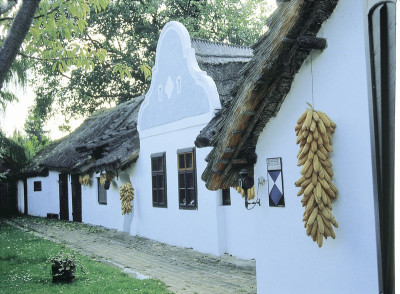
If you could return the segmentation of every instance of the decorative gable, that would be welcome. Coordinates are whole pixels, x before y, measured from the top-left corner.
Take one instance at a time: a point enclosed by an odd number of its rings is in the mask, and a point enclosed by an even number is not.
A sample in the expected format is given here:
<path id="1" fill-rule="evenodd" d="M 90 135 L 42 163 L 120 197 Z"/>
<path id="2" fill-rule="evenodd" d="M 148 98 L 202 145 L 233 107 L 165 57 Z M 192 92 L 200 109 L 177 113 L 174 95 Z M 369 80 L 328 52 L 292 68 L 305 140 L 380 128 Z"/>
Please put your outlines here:
<path id="1" fill-rule="evenodd" d="M 162 31 L 157 45 L 155 65 L 152 71 L 152 79 L 150 88 L 140 109 L 138 120 L 138 129 L 142 136 L 144 131 L 151 129 L 162 127 L 163 130 L 168 124 L 168 131 L 206 123 L 212 118 L 215 109 L 221 107 L 216 86 L 212 78 L 199 68 L 189 34 L 185 27 L 179 22 L 172 21 L 166 24 Z"/>

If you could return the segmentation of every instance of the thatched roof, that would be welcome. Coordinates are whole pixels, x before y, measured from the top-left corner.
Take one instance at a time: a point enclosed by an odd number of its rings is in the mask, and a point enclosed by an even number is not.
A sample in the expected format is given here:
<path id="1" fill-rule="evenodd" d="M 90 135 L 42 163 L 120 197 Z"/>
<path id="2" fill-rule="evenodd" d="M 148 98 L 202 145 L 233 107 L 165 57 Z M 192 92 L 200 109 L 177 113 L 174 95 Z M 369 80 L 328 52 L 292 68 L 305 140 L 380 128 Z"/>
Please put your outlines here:
<path id="1" fill-rule="evenodd" d="M 37 154 L 33 160 L 25 170 L 25 174 L 29 176 L 45 174 L 47 170 L 56 170 L 61 172 L 76 173 L 81 174 L 104 171 L 111 171 L 124 168 L 137 160 L 139 152 L 139 137 L 137 129 L 137 118 L 140 105 L 145 96 L 139 96 L 133 101 L 129 101 L 121 104 L 113 108 L 99 111 L 84 121 L 84 123 L 72 133 L 66 137 L 52 143 Z"/>
<path id="2" fill-rule="evenodd" d="M 24 172 L 25 176 L 46 175 L 49 170 L 56 170 L 62 172 L 83 174 L 108 170 L 111 171 L 124 168 L 138 159 L 140 146 L 137 128 L 137 117 L 140 105 L 145 96 L 141 96 L 132 101 L 121 104 L 114 108 L 96 113 L 86 120 L 81 126 L 68 136 L 52 143 L 36 155 Z M 239 72 L 253 56 L 252 49 L 247 47 L 215 43 L 199 39 L 192 39 L 192 45 L 195 50 L 195 55 L 201 69 L 205 71 L 214 79 L 222 102 L 229 100 L 231 90 L 239 78 Z"/>
<path id="3" fill-rule="evenodd" d="M 206 71 L 209 76 L 212 77 L 216 85 L 220 98 L 222 104 L 223 104 L 231 99 L 231 91 L 240 77 L 240 72 L 245 65 L 250 61 L 253 56 L 253 50 L 249 47 L 231 45 L 193 38 L 192 41 L 192 46 L 195 50 L 195 56 L 200 68 L 205 71 Z"/>
<path id="4" fill-rule="evenodd" d="M 261 37 L 254 46 L 254 57 L 246 65 L 240 73 L 241 77 L 232 90 L 231 94 L 234 98 L 225 105 L 216 116 L 204 129 L 197 138 L 195 143 L 197 147 L 214 146 L 207 158 L 208 164 L 202 175 L 208 189 L 214 190 L 237 185 L 239 171 L 244 168 L 252 169 L 257 159 L 255 149 L 259 135 L 271 118 L 275 116 L 291 87 L 294 77 L 309 54 L 311 49 L 307 38 L 315 37 L 324 21 L 328 19 L 336 6 L 338 0 L 323 0 L 315 1 L 294 0 L 281 3 L 267 22 L 269 28 L 267 33 Z"/>

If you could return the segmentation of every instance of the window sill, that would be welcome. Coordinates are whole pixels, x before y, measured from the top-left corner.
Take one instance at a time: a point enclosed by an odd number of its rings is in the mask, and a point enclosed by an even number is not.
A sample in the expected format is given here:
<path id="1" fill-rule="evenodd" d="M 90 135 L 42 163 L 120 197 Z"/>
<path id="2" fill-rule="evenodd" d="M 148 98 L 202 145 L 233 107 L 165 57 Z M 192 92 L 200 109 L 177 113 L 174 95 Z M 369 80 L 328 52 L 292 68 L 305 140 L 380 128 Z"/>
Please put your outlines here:
<path id="1" fill-rule="evenodd" d="M 179 206 L 179 209 L 182 210 L 198 210 L 198 207 L 191 207 L 183 206 Z"/>
<path id="2" fill-rule="evenodd" d="M 167 205 L 154 205 L 153 203 L 153 207 L 156 208 L 168 208 Z"/>

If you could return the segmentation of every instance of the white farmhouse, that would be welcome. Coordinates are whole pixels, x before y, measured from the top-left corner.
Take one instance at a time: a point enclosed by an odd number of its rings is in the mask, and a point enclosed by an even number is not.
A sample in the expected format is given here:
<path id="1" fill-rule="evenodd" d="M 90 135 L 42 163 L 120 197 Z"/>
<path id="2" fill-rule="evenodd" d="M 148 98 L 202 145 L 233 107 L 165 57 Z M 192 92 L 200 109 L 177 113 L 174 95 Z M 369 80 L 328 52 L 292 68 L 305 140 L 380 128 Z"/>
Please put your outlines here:
<path id="1" fill-rule="evenodd" d="M 257 287 L 259 293 L 394 293 L 394 249 L 393 198 L 395 71 L 395 1 L 304 1 L 282 1 L 267 23 L 269 30 L 254 46 L 254 58 L 245 66 L 233 92 L 233 98 L 202 131 L 196 141 L 197 146 L 212 146 L 207 165 L 202 177 L 210 190 L 237 185 L 245 170 L 253 178 L 262 204 L 252 212 L 256 220 L 258 241 L 256 241 Z M 334 171 L 321 182 L 331 181 L 337 188 L 331 211 L 338 223 L 335 240 L 320 214 L 321 225 L 317 220 L 304 224 L 303 218 L 311 220 L 311 212 L 304 214 L 305 209 L 297 195 L 300 189 L 293 184 L 301 177 L 302 166 L 298 166 L 299 147 L 296 143 L 295 127 L 299 118 L 308 106 L 307 102 L 317 109 L 325 112 L 336 124 L 336 130 L 331 139 L 330 161 L 323 161 L 324 169 Z M 315 165 L 305 173 L 311 184 L 308 193 L 315 202 L 304 201 L 321 214 L 324 202 L 314 190 L 314 174 L 321 165 Z M 248 158 L 255 151 L 258 163 L 249 162 Z M 312 142 L 316 137 L 313 133 L 303 140 Z M 316 235 L 321 248 L 308 235 Z M 309 162 L 319 162 L 314 157 L 306 158 Z M 328 185 L 327 190 L 335 189 Z M 315 180 L 320 181 L 319 174 Z"/>
<path id="2" fill-rule="evenodd" d="M 158 43 L 151 85 L 146 95 L 108 110 L 100 111 L 88 119 L 74 133 L 44 149 L 26 170 L 26 180 L 19 182 L 19 210 L 30 215 L 46 216 L 101 225 L 164 242 L 218 255 L 228 253 L 243 258 L 255 258 L 257 266 L 257 288 L 259 293 L 389 293 L 393 286 L 393 170 L 394 72 L 395 56 L 394 33 L 394 1 L 360 0 L 282 1 L 267 23 L 268 30 L 252 48 L 221 44 L 191 38 L 184 26 L 176 22 L 169 22 L 162 31 Z M 295 124 L 308 106 L 307 101 L 314 108 L 327 114 L 336 124 L 335 132 L 328 141 L 333 150 L 321 165 L 333 173 L 317 174 L 318 164 L 305 174 L 310 183 L 330 182 L 337 188 L 330 203 L 315 195 L 311 208 L 319 214 L 309 223 L 310 214 L 305 214 L 295 183 L 300 177 L 302 168 L 298 163 L 299 146 L 296 142 Z M 133 212 L 122 216 L 119 189 L 123 183 L 131 183 L 134 188 Z M 322 216 L 325 207 L 330 210 L 339 225 L 332 234 Z M 243 199 L 232 187 L 251 187 L 254 180 L 255 199 Z M 86 175 L 90 184 L 81 185 L 78 178 Z M 109 176 L 103 188 L 100 179 L 103 174 Z M 320 237 L 318 246 L 308 235 Z M 312 133 L 310 142 L 319 136 Z M 326 191 L 336 188 L 324 186 Z"/>
<path id="3" fill-rule="evenodd" d="M 196 137 L 212 118 L 221 105 L 231 99 L 230 91 L 240 76 L 240 70 L 253 57 L 252 48 L 221 44 L 191 38 L 183 25 L 177 22 L 170 22 L 162 30 L 158 44 L 150 89 L 146 95 L 108 110 L 102 110 L 92 116 L 70 135 L 50 145 L 37 155 L 33 162 L 25 171 L 27 176 L 25 202 L 23 192 L 23 181 L 20 182 L 20 210 L 32 215 L 78 221 L 114 228 L 174 245 L 194 248 L 199 251 L 219 255 L 226 252 L 244 258 L 255 258 L 255 251 L 249 248 L 247 241 L 256 237 L 254 228 L 251 224 L 253 217 L 243 211 L 243 201 L 237 191 L 228 189 L 216 191 L 208 191 L 201 179 L 201 173 L 206 167 L 206 157 L 211 148 L 196 149 L 194 143 Z M 133 212 L 122 216 L 119 189 L 123 183 L 131 183 L 134 188 Z M 103 174 L 112 175 L 108 189 L 103 188 L 100 179 Z M 78 178 L 85 176 L 90 177 L 89 185 L 81 185 Z"/>

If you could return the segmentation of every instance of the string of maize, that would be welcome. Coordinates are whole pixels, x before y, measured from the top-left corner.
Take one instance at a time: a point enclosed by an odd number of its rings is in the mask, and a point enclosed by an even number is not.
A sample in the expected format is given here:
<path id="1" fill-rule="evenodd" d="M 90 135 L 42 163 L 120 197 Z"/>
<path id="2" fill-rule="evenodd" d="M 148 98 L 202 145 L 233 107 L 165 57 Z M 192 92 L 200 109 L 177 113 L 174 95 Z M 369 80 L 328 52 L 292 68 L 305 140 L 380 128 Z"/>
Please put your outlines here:
<path id="1" fill-rule="evenodd" d="M 112 172 L 108 172 L 107 170 L 106 174 L 100 174 L 100 185 L 103 186 L 105 185 L 105 183 L 107 180 L 110 181 L 114 178 L 114 174 Z"/>
<path id="2" fill-rule="evenodd" d="M 133 186 L 129 183 L 124 183 L 126 184 L 122 184 L 120 188 L 120 195 L 121 205 L 122 215 L 128 214 L 128 213 L 132 212 L 132 203 L 131 203 L 134 197 L 134 191 Z"/>
<path id="3" fill-rule="evenodd" d="M 312 238 L 314 242 L 317 242 L 319 247 L 323 246 L 323 237 L 329 237 L 336 238 L 332 225 L 337 228 L 338 224 L 332 213 L 332 200 L 337 199 L 338 190 L 332 182 L 333 175 L 332 164 L 328 154 L 333 151 L 332 144 L 332 135 L 335 131 L 336 125 L 326 114 L 320 111 L 316 111 L 309 103 L 309 107 L 301 116 L 298 120 L 295 129 L 297 137 L 296 144 L 300 144 L 300 149 L 297 155 L 298 161 L 298 166 L 302 166 L 301 173 L 301 178 L 296 181 L 295 185 L 300 188 L 297 195 L 299 196 L 303 195 L 301 202 L 305 210 L 303 216 L 304 226 L 306 229 L 306 234 Z"/>
<path id="4" fill-rule="evenodd" d="M 79 183 L 84 186 L 88 186 L 90 183 L 90 176 L 87 174 L 83 175 L 84 176 L 80 175 L 79 178 Z"/>
<path id="5" fill-rule="evenodd" d="M 248 200 L 251 200 L 255 198 L 255 192 L 254 185 L 253 187 L 247 190 L 248 196 Z M 237 186 L 238 187 L 233 187 L 238 193 L 242 195 L 243 198 L 244 196 L 244 191 L 241 187 Z"/>

